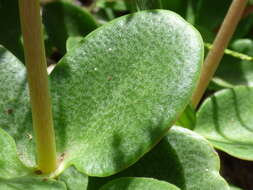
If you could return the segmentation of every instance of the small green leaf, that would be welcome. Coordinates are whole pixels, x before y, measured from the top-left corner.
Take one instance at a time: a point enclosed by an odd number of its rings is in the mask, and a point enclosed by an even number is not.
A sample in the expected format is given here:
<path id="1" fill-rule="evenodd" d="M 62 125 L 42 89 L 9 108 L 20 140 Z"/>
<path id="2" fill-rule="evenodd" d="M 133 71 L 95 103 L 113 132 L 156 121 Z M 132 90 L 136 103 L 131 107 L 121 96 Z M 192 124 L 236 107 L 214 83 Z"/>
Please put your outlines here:
<path id="1" fill-rule="evenodd" d="M 44 178 L 26 177 L 20 177 L 22 178 L 5 179 L 1 179 L 0 177 L 0 189 L 3 190 L 21 190 L 25 189 L 30 190 L 68 190 L 63 182 L 61 182 L 54 180 Z"/>
<path id="2" fill-rule="evenodd" d="M 21 162 L 18 157 L 14 140 L 2 129 L 0 127 L 0 145 L 1 149 L 0 154 L 0 178 L 10 178 L 22 176 L 26 175 L 30 172 Z M 1 188 L 1 184 L 0 186 Z"/>
<path id="3" fill-rule="evenodd" d="M 60 1 L 54 1 L 46 4 L 43 9 L 43 20 L 49 39 L 56 48 L 58 48 L 63 55 L 66 51 L 66 42 L 69 37 L 78 36 L 82 36 L 82 37 L 86 35 L 90 32 L 97 28 L 97 24 L 93 17 L 83 8 L 67 1 L 63 1 L 59 0 Z"/>
<path id="4" fill-rule="evenodd" d="M 101 188 L 99 189 L 102 190 L 180 190 L 177 187 L 166 182 L 160 181 L 150 178 L 119 178 L 121 179 L 117 179 L 110 182 Z"/>
<path id="5" fill-rule="evenodd" d="M 166 181 L 175 185 L 184 190 L 230 190 L 224 179 L 219 174 L 220 165 L 219 164 L 219 158 L 214 150 L 204 138 L 192 131 L 179 127 L 174 126 L 169 131 L 168 135 L 156 146 L 135 164 L 129 168 L 118 174 L 107 178 L 99 178 L 89 177 L 89 183 L 88 190 L 95 190 L 110 180 L 120 177 L 127 177 L 131 176 L 140 177 L 150 177 Z"/>
<path id="6" fill-rule="evenodd" d="M 184 111 L 180 116 L 178 120 L 176 121 L 176 125 L 178 125 L 189 129 L 193 129 L 195 125 L 196 120 L 196 116 L 194 108 L 191 107 L 191 105 L 188 105 Z"/>
<path id="7" fill-rule="evenodd" d="M 83 37 L 69 37 L 67 41 L 66 46 L 67 52 L 71 50 L 72 48 L 76 46 L 81 42 L 82 38 Z"/>
<path id="8" fill-rule="evenodd" d="M 244 86 L 240 86 L 235 88 L 223 90 L 216 93 L 205 101 L 200 108 L 197 114 L 197 119 L 196 126 L 194 130 L 199 133 L 205 137 L 217 148 L 235 157 L 248 160 L 253 160 L 253 146 L 252 133 L 253 129 L 252 127 L 253 119 L 252 115 L 253 115 L 252 107 L 253 103 L 253 88 Z"/>
<path id="9" fill-rule="evenodd" d="M 240 188 L 236 187 L 232 185 L 230 185 L 230 190 L 243 190 Z"/>
<path id="10" fill-rule="evenodd" d="M 88 181 L 88 176 L 84 174 L 83 174 L 78 171 L 73 167 L 68 167 L 58 178 L 58 180 L 65 182 L 66 185 L 68 190 L 85 190 L 87 189 Z"/>

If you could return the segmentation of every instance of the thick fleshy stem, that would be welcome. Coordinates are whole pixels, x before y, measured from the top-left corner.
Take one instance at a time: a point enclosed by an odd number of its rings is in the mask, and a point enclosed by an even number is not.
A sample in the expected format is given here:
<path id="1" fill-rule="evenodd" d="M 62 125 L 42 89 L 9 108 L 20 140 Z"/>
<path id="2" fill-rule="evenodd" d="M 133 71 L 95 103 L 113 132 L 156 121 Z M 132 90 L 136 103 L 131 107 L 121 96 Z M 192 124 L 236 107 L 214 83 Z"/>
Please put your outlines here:
<path id="1" fill-rule="evenodd" d="M 230 7 L 222 25 L 214 41 L 213 46 L 209 52 L 206 58 L 201 72 L 201 76 L 196 89 L 194 93 L 193 92 L 192 102 L 192 106 L 196 108 L 200 101 L 204 93 L 207 88 L 209 83 L 213 76 L 223 56 L 225 48 L 226 48 L 240 20 L 248 1 L 246 0 L 233 0 L 233 1 Z"/>
<path id="2" fill-rule="evenodd" d="M 43 173 L 49 173 L 53 172 L 56 168 L 56 154 L 55 137 L 53 125 L 52 111 L 51 106 L 50 96 L 48 84 L 48 79 L 46 63 L 45 51 L 43 38 L 42 25 L 40 13 L 40 7 L 39 0 L 19 0 L 19 5 L 21 26 L 23 37 L 25 53 L 25 58 L 27 70 L 30 98 L 32 109 L 33 127 L 35 132 L 37 152 L 37 157 L 39 170 Z"/>

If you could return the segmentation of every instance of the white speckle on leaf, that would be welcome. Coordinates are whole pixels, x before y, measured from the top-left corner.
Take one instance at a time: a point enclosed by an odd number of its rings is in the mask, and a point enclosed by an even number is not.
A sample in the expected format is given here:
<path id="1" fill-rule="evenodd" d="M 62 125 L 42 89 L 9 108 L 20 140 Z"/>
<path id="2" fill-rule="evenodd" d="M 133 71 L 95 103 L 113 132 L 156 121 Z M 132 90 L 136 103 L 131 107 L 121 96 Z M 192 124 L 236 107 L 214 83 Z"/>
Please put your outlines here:
<path id="1" fill-rule="evenodd" d="M 27 133 L 27 136 L 29 140 L 33 140 L 31 139 L 33 138 L 31 134 Z"/>

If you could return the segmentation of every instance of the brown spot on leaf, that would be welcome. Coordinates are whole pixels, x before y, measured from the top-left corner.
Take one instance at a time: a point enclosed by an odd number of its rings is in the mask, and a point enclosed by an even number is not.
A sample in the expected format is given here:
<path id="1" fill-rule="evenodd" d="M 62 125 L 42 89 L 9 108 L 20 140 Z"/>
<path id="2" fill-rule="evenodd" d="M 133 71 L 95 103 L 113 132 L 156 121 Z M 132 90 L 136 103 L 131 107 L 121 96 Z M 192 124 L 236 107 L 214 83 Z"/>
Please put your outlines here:
<path id="1" fill-rule="evenodd" d="M 43 178 L 44 183 L 45 182 L 48 181 L 48 178 Z"/>
<path id="2" fill-rule="evenodd" d="M 42 173 L 42 171 L 40 170 L 35 170 L 35 172 L 34 173 L 38 175 L 41 175 Z"/>
<path id="3" fill-rule="evenodd" d="M 66 154 L 67 153 L 62 152 L 64 153 L 62 153 L 57 157 L 57 161 L 59 165 L 62 161 L 63 163 L 64 158 L 65 160 Z"/>
<path id="4" fill-rule="evenodd" d="M 62 153 L 59 158 L 59 160 L 60 162 L 64 160 L 65 156 L 65 153 Z"/>
<path id="5" fill-rule="evenodd" d="M 8 109 L 7 111 L 6 109 L 6 113 L 10 115 L 14 112 L 13 111 L 12 109 Z"/>

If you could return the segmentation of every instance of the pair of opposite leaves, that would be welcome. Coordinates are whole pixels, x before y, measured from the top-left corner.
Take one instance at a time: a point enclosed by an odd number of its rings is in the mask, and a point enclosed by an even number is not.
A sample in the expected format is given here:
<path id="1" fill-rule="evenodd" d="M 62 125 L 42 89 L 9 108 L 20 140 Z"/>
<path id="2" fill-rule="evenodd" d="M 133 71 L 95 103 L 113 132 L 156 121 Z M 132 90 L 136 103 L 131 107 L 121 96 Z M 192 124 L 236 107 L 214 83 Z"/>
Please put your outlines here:
<path id="1" fill-rule="evenodd" d="M 187 104 L 198 77 L 203 53 L 202 41 L 198 33 L 181 18 L 171 12 L 158 10 L 160 11 L 148 11 L 134 14 L 119 18 L 93 32 L 84 39 L 80 45 L 69 52 L 60 62 L 50 76 L 51 91 L 56 135 L 57 150 L 60 155 L 64 155 L 60 164 L 60 169 L 73 165 L 80 171 L 92 176 L 107 176 L 119 172 L 135 162 L 147 152 L 165 135 L 167 131 Z M 13 137 L 17 145 L 19 157 L 29 167 L 35 167 L 34 137 L 32 138 L 32 125 L 25 73 L 25 68 L 20 64 L 7 65 L 12 59 L 5 60 L 4 53 L 2 53 L 1 65 L 3 85 L 1 89 L 1 109 L 5 111 L 1 116 L 1 127 Z M 22 165 L 11 164 L 10 169 L 5 168 L 6 176 L 15 177 L 26 171 Z M 8 156 L 8 152 L 3 153 Z"/>

